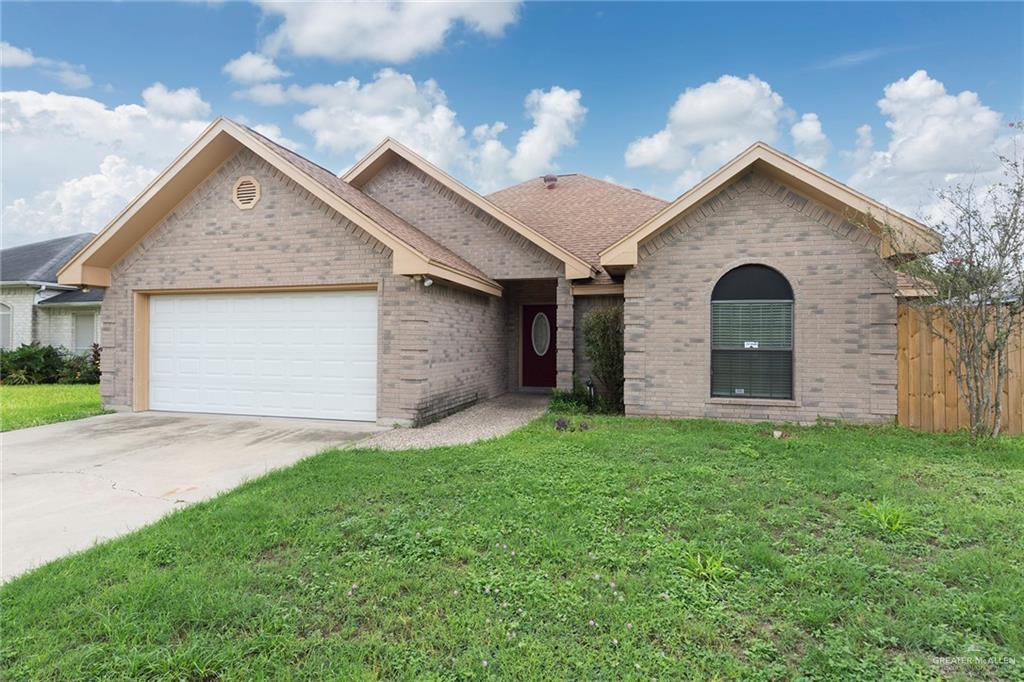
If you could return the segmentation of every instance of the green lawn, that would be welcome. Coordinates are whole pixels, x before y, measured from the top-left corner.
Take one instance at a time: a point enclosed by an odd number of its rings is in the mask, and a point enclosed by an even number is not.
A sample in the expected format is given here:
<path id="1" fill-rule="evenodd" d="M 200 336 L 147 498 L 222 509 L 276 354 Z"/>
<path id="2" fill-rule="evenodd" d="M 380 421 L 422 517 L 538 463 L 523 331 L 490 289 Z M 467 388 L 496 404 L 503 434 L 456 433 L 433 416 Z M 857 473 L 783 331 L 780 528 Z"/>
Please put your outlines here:
<path id="1" fill-rule="evenodd" d="M 555 431 L 552 415 L 504 438 L 470 446 L 398 453 L 358 450 L 328 452 L 164 519 L 148 529 L 34 571 L 0 589 L 0 677 L 7 679 L 539 679 L 572 678 L 815 679 L 1024 678 L 1024 439 L 1006 439 L 973 451 L 962 436 L 916 434 L 894 428 L 814 427 L 773 439 L 765 427 L 712 422 L 595 418 L 587 431 Z"/>
<path id="2" fill-rule="evenodd" d="M 98 384 L 50 384 L 46 385 L 0 385 L 0 431 L 7 431 L 56 422 L 77 419 L 103 413 Z"/>

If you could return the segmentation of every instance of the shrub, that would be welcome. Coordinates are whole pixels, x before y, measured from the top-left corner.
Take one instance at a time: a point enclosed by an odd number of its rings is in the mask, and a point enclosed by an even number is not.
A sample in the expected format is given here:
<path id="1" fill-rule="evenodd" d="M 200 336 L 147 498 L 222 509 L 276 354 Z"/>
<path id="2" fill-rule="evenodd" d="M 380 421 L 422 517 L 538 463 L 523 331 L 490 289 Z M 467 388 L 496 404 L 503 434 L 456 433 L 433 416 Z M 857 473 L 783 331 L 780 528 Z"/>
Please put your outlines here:
<path id="1" fill-rule="evenodd" d="M 586 389 L 577 384 L 572 391 L 567 391 L 558 389 L 552 390 L 552 398 L 549 407 L 550 411 L 576 413 L 589 411 L 589 401 Z"/>
<path id="2" fill-rule="evenodd" d="M 23 369 L 17 369 L 3 375 L 3 383 L 11 385 L 21 385 L 28 384 L 29 382 L 27 375 Z"/>
<path id="3" fill-rule="evenodd" d="M 35 343 L 0 353 L 0 380 L 6 384 L 98 383 L 100 374 L 100 347 L 95 343 L 88 354 L 76 354 L 65 350 Z"/>
<path id="4" fill-rule="evenodd" d="M 64 384 L 77 384 L 98 383 L 100 374 L 99 366 L 100 348 L 97 344 L 93 344 L 91 351 L 85 355 L 69 353 L 64 355 L 64 364 L 59 373 L 58 382 Z"/>
<path id="5" fill-rule="evenodd" d="M 47 384 L 57 382 L 64 363 L 61 351 L 51 346 L 43 346 L 36 343 L 29 345 L 23 345 L 16 350 L 4 351 L 0 355 L 0 375 L 7 377 L 24 376 L 25 383 L 38 384 Z"/>
<path id="6" fill-rule="evenodd" d="M 624 337 L 623 306 L 618 304 L 588 312 L 583 319 L 583 337 L 586 355 L 591 363 L 597 389 L 601 391 L 601 396 L 615 412 L 623 409 L 624 359 Z"/>

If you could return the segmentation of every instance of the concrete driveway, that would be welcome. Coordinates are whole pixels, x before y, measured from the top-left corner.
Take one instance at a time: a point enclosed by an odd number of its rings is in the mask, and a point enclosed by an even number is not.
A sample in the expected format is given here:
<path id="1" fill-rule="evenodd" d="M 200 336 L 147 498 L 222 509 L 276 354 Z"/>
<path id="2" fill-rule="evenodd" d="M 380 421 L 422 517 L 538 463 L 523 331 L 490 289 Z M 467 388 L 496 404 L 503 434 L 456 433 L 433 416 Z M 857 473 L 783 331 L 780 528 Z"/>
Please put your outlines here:
<path id="1" fill-rule="evenodd" d="M 0 580 L 6 580 L 37 565 L 149 524 L 170 511 L 213 496 L 276 468 L 284 467 L 329 447 L 348 444 L 382 430 L 370 423 L 148 412 L 112 414 L 0 434 L 2 448 Z"/>

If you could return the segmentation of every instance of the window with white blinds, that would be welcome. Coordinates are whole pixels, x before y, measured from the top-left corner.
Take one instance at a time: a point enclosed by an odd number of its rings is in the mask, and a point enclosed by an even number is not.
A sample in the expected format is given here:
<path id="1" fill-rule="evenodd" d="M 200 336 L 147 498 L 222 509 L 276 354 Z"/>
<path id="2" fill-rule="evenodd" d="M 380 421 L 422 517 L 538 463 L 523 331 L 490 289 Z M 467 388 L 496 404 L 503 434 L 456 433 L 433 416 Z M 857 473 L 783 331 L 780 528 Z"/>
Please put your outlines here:
<path id="1" fill-rule="evenodd" d="M 793 309 L 792 290 L 783 276 L 773 269 L 758 264 L 733 269 L 719 281 L 712 296 L 711 311 L 711 395 L 717 397 L 793 399 Z"/>

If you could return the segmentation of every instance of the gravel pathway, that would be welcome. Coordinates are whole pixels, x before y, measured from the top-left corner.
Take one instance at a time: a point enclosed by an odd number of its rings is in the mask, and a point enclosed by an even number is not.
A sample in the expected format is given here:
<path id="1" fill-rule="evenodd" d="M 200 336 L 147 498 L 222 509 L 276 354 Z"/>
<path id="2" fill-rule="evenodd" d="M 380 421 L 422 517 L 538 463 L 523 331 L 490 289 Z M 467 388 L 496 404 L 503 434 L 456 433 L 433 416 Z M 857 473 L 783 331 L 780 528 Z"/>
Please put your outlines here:
<path id="1" fill-rule="evenodd" d="M 543 414 L 550 399 L 549 395 L 514 393 L 508 393 L 493 399 L 479 403 L 443 419 L 419 428 L 396 428 L 360 441 L 356 447 L 398 450 L 470 443 L 503 435 L 529 422 Z"/>

